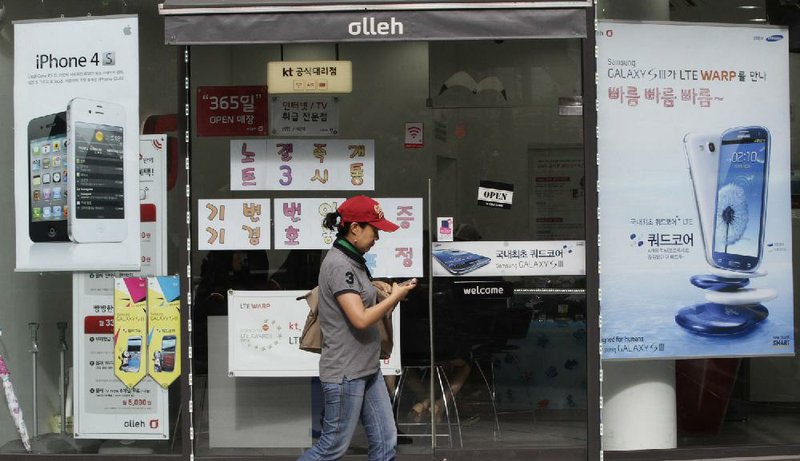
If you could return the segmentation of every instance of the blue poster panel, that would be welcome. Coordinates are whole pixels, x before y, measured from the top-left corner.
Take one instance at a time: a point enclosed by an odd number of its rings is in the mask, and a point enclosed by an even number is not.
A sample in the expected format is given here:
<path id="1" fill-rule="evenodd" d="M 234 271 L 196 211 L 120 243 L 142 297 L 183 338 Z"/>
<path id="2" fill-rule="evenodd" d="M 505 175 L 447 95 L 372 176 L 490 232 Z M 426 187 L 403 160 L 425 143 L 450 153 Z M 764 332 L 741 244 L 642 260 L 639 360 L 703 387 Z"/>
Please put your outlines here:
<path id="1" fill-rule="evenodd" d="M 791 242 L 788 30 L 768 27 L 612 22 L 599 23 L 598 42 L 600 273 L 603 359 L 732 357 L 794 354 Z"/>

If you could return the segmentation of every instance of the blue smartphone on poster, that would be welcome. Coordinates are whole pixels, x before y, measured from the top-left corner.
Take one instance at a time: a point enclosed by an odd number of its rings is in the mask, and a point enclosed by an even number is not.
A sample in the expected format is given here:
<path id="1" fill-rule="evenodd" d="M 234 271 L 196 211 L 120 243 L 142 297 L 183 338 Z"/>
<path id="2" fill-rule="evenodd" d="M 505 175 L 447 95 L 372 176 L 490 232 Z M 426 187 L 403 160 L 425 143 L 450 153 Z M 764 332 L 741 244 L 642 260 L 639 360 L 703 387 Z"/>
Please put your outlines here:
<path id="1" fill-rule="evenodd" d="M 454 275 L 459 275 L 468 273 L 486 265 L 492 260 L 488 257 L 465 251 L 454 249 L 441 249 L 433 251 L 433 257 L 449 272 Z"/>
<path id="2" fill-rule="evenodd" d="M 768 178 L 770 155 L 770 136 L 767 128 L 756 126 L 728 129 L 721 137 L 715 209 L 712 258 L 715 266 L 728 270 L 742 272 L 754 272 L 760 264 L 763 256 L 763 241 L 765 232 Z"/>

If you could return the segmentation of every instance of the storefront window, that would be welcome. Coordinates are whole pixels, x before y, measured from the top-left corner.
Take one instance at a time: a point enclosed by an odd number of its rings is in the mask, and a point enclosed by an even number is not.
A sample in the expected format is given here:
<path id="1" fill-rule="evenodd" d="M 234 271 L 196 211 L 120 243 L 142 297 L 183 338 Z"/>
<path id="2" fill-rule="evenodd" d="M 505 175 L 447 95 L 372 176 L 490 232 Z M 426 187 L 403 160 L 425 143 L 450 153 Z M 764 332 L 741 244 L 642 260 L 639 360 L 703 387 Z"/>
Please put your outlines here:
<path id="1" fill-rule="evenodd" d="M 0 314 L 0 376 L 6 389 L 0 414 L 0 456 L 26 453 L 19 428 L 24 421 L 31 452 L 38 454 L 86 454 L 100 456 L 119 454 L 153 455 L 180 454 L 182 450 L 182 422 L 179 416 L 181 394 L 179 382 L 160 394 L 157 404 L 124 391 L 125 385 L 115 380 L 112 367 L 107 364 L 78 360 L 78 351 L 88 343 L 74 341 L 74 333 L 79 326 L 74 319 L 82 294 L 75 286 L 72 272 L 16 272 L 15 241 L 28 236 L 15 234 L 15 209 L 26 201 L 15 188 L 15 138 L 27 135 L 15 128 L 15 105 L 30 105 L 31 101 L 14 99 L 15 69 L 21 56 L 47 52 L 15 38 L 15 21 L 36 22 L 44 30 L 54 30 L 61 20 L 126 15 L 133 18 L 130 34 L 138 27 L 140 58 L 139 72 L 141 76 L 139 116 L 143 123 L 151 115 L 174 114 L 177 106 L 177 50 L 163 46 L 163 27 L 157 16 L 157 2 L 111 2 L 5 1 L 0 6 L 0 124 L 0 151 L 4 204 L 2 217 L 3 227 L 1 287 L 5 298 Z M 170 234 L 161 236 L 170 257 L 162 275 L 178 272 L 177 227 L 169 226 Z M 91 422 L 96 416 L 115 420 L 116 435 L 109 436 L 109 427 L 94 427 L 86 432 L 75 434 L 78 419 Z M 160 436 L 142 435 L 142 428 L 157 424 L 140 417 L 149 410 L 168 417 L 158 420 Z M 64 194 L 56 182 L 67 182 L 59 170 L 53 172 L 48 193 Z M 92 279 L 93 286 L 109 291 L 114 281 L 98 271 L 100 277 Z M 93 306 L 112 316 L 113 295 Z M 111 334 L 103 334 L 103 343 L 108 343 L 107 357 L 113 357 Z M 47 159 L 53 171 L 63 157 L 51 154 Z M 76 378 L 90 376 L 93 385 L 77 386 Z M 53 138 L 49 147 L 61 152 L 61 138 Z M 74 38 L 49 34 L 52 43 Z M 73 397 L 92 402 L 81 410 Z M 11 404 L 9 390 L 13 386 L 18 407 Z M 91 399 L 98 388 L 105 398 Z M 130 135 L 138 141 L 138 127 Z M 165 195 L 165 205 L 176 195 Z M 13 416 L 16 408 L 22 409 L 18 418 Z M 142 347 L 131 341 L 131 350 Z M 105 37 L 94 37 L 100 44 Z M 129 57 L 118 56 L 121 62 Z"/>
<path id="2" fill-rule="evenodd" d="M 684 60 L 683 72 L 698 68 L 698 84 L 678 77 L 671 83 L 655 75 L 646 84 L 635 78 L 617 81 L 621 90 L 615 102 L 632 108 L 630 88 L 641 85 L 641 110 L 666 104 L 651 89 L 702 87 L 716 96 L 703 117 L 706 123 L 697 123 L 677 98 L 670 124 L 651 131 L 635 123 L 627 126 L 627 133 L 659 133 L 661 147 L 676 140 L 676 157 L 658 156 L 659 181 L 651 181 L 648 154 L 637 147 L 637 158 L 626 156 L 625 150 L 600 152 L 601 239 L 607 247 L 616 249 L 613 232 L 602 225 L 603 218 L 613 221 L 620 210 L 601 198 L 619 191 L 605 166 L 621 158 L 639 186 L 638 197 L 650 203 L 643 209 L 635 198 L 627 204 L 629 213 L 638 219 L 627 221 L 630 237 L 624 245 L 644 249 L 652 255 L 668 251 L 648 231 L 647 217 L 663 209 L 661 204 L 680 204 L 683 194 L 663 194 L 663 202 L 651 201 L 647 191 L 663 190 L 678 184 L 685 184 L 692 226 L 675 225 L 670 234 L 692 233 L 700 239 L 693 244 L 699 255 L 695 263 L 676 260 L 655 281 L 654 257 L 644 263 L 634 253 L 600 254 L 604 273 L 618 273 L 622 257 L 631 277 L 611 277 L 601 281 L 605 305 L 601 302 L 604 327 L 622 332 L 622 312 L 630 335 L 604 335 L 603 398 L 604 448 L 609 459 L 633 450 L 717 448 L 739 454 L 765 454 L 765 447 L 797 444 L 796 345 L 796 298 L 791 267 L 798 255 L 786 251 L 796 239 L 796 220 L 790 206 L 790 165 L 796 164 L 796 151 L 788 147 L 798 130 L 788 107 L 797 98 L 796 48 L 789 39 L 796 9 L 780 2 L 754 2 L 746 7 L 734 2 L 720 2 L 711 8 L 691 2 L 632 2 L 611 0 L 597 3 L 602 35 L 620 40 L 638 21 L 654 21 L 645 34 L 681 49 L 678 41 L 665 38 L 705 31 L 703 40 L 726 42 L 723 34 L 741 29 L 750 43 L 780 41 L 783 46 L 772 61 L 749 61 L 749 66 L 772 70 L 770 81 L 761 86 L 741 84 L 732 93 L 700 74 L 699 68 L 714 67 L 714 57 L 699 65 L 691 59 L 704 53 L 699 45 L 690 55 L 672 56 L 668 46 L 650 46 L 642 40 L 624 51 L 600 39 L 597 46 L 613 50 L 613 57 L 601 52 L 597 68 L 604 73 L 597 94 L 609 101 L 614 93 L 605 82 L 618 76 L 614 70 L 671 69 L 675 59 Z M 719 243 L 723 234 L 715 233 L 726 221 L 704 220 L 703 214 L 713 214 L 726 197 L 720 187 L 729 184 L 752 189 L 753 183 L 724 179 L 724 158 L 735 159 L 731 145 L 745 145 L 745 136 L 732 143 L 730 135 L 759 125 L 778 133 L 771 136 L 771 163 L 760 162 L 771 170 L 768 218 L 762 218 L 760 225 L 773 229 L 758 252 L 759 236 L 743 238 L 752 249 L 753 261 L 739 266 L 733 254 L 743 253 L 729 233 L 724 247 Z M 736 106 L 760 91 L 784 94 L 764 111 L 772 116 L 757 121 L 744 115 L 734 124 L 729 123 Z M 721 159 L 708 174 L 698 174 L 697 152 L 690 147 L 705 128 L 715 133 L 708 145 L 719 143 Z M 658 431 L 631 429 L 630 422 L 640 410 L 656 416 L 650 423 Z M 748 232 L 759 232 L 759 201 L 751 202 Z M 599 138 L 613 138 L 613 121 L 604 120 L 601 102 Z M 668 338 L 652 345 L 654 353 L 641 352 L 650 338 Z M 641 115 L 656 124 L 662 114 L 656 109 Z M 712 184 L 712 201 L 704 203 L 703 184 Z M 745 301 L 742 296 L 753 291 L 771 296 Z M 678 159 L 682 174 L 672 175 L 672 159 Z M 689 267 L 701 269 L 673 279 L 675 274 Z M 760 174 L 754 164 L 747 177 L 753 181 Z M 718 309 L 721 316 L 709 323 L 711 310 Z M 631 285 L 638 287 L 626 296 L 620 288 Z M 712 286 L 699 281 L 708 270 Z M 740 62 L 729 62 L 730 69 L 748 67 Z M 639 360 L 618 360 L 626 355 L 646 357 Z M 760 258 L 757 269 L 744 266 Z M 660 147 L 644 148 L 651 153 L 663 152 Z M 640 138 L 633 134 L 628 145 L 636 144 Z M 682 130 L 679 138 L 672 137 L 674 130 Z M 724 105 L 726 114 L 714 112 Z M 791 186 L 792 202 L 797 191 Z M 727 317 L 731 322 L 714 323 Z"/>
<path id="3" fill-rule="evenodd" d="M 396 339 L 400 354 L 396 369 L 383 370 L 395 405 L 401 455 L 432 453 L 432 420 L 435 424 L 435 449 L 575 448 L 580 454 L 587 444 L 586 285 L 583 269 L 584 239 L 583 119 L 580 114 L 582 43 L 576 39 L 195 46 L 190 51 L 192 104 L 198 111 L 227 87 L 228 94 L 264 85 L 269 61 L 351 61 L 353 92 L 329 95 L 268 95 L 267 141 L 292 146 L 284 161 L 309 143 L 327 147 L 327 156 L 315 162 L 316 174 L 291 177 L 306 184 L 313 175 L 324 180 L 327 166 L 334 168 L 336 143 L 366 144 L 365 171 L 374 165 L 374 190 L 365 191 L 382 203 L 385 213 L 409 235 L 400 240 L 381 234 L 400 272 L 420 278 L 419 287 L 401 304 Z M 286 221 L 292 216 L 321 223 L 320 211 L 357 192 L 311 186 L 294 190 L 243 190 L 238 184 L 253 180 L 237 163 L 245 152 L 260 152 L 265 134 L 212 136 L 205 136 L 195 132 L 192 142 L 193 215 L 204 221 L 224 204 L 267 198 L 272 201 L 272 247 L 265 250 L 193 251 L 195 346 L 194 398 L 196 455 L 298 455 L 318 437 L 321 396 L 317 379 L 280 374 L 278 363 L 240 363 L 237 354 L 256 357 L 249 346 L 270 348 L 243 330 L 230 298 L 255 290 L 276 294 L 315 287 L 320 263 L 328 246 L 303 250 L 318 234 L 319 223 L 306 227 Z M 220 236 L 199 225 L 192 240 L 202 249 Z M 470 289 L 509 289 L 503 296 L 469 297 Z M 366 453 L 366 437 L 359 429 L 348 453 Z M 560 264 L 559 269 L 540 277 L 536 264 Z M 479 191 L 491 189 L 507 195 L 478 200 Z M 274 332 L 268 314 L 255 327 Z M 477 255 L 472 263 L 456 258 Z"/>

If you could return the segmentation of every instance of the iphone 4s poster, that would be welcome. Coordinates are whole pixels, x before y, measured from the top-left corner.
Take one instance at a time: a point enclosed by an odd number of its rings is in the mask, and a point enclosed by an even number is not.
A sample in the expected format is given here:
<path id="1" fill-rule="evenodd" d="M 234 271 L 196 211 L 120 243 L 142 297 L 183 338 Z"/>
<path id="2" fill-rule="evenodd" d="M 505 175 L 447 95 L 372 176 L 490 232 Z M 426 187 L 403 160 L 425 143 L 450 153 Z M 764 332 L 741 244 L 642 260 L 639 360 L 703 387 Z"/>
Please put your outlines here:
<path id="1" fill-rule="evenodd" d="M 601 313 L 603 359 L 732 357 L 794 354 L 792 265 L 791 252 L 788 31 L 778 27 L 643 23 L 604 21 L 598 27 L 598 120 Z"/>
<path id="2" fill-rule="evenodd" d="M 140 268 L 138 185 L 139 120 L 138 115 L 138 25 L 136 15 L 16 22 L 14 72 L 16 271 L 131 270 Z"/>

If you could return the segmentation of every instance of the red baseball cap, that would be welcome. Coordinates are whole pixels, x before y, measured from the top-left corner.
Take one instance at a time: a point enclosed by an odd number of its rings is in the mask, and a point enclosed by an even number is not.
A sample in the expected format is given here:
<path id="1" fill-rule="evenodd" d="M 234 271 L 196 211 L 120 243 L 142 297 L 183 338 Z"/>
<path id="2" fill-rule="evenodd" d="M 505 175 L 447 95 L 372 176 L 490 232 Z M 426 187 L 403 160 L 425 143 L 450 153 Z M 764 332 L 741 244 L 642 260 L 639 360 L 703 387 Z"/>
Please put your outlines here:
<path id="1" fill-rule="evenodd" d="M 399 226 L 385 219 L 383 211 L 379 203 L 371 198 L 363 195 L 359 195 L 348 199 L 339 206 L 337 210 L 343 222 L 368 223 L 380 230 L 388 232 L 393 232 L 399 228 Z"/>

